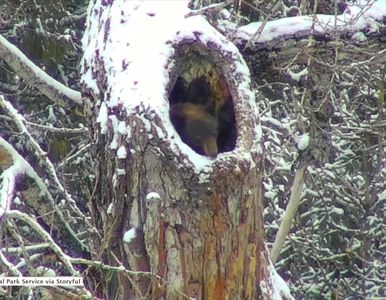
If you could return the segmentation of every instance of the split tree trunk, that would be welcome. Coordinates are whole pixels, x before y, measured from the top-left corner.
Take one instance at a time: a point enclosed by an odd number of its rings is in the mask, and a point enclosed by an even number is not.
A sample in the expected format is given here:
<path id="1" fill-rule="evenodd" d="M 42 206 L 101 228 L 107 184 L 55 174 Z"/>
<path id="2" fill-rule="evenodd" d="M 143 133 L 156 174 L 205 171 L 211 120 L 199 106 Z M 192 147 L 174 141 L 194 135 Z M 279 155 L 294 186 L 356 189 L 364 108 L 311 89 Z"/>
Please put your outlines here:
<path id="1" fill-rule="evenodd" d="M 84 64 L 83 94 L 90 106 L 90 127 L 94 129 L 97 163 L 97 184 L 92 202 L 93 220 L 104 238 L 95 240 L 94 259 L 144 273 L 114 275 L 110 281 L 94 279 L 104 282 L 95 288 L 97 295 L 111 299 L 184 299 L 191 297 L 198 299 L 270 299 L 273 293 L 269 269 L 268 253 L 264 241 L 262 191 L 262 148 L 259 131 L 259 122 L 254 96 L 250 89 L 249 72 L 237 48 L 216 31 L 200 16 L 184 18 L 188 10 L 184 2 L 167 3 L 120 1 L 107 5 L 97 0 L 90 12 Z M 237 136 L 236 148 L 220 154 L 214 161 L 199 155 L 182 143 L 169 118 L 169 99 L 176 86 L 178 78 L 190 81 L 204 75 L 219 86 L 219 93 L 227 91 L 234 106 Z M 89 273 L 95 276 L 110 276 L 106 273 Z"/>

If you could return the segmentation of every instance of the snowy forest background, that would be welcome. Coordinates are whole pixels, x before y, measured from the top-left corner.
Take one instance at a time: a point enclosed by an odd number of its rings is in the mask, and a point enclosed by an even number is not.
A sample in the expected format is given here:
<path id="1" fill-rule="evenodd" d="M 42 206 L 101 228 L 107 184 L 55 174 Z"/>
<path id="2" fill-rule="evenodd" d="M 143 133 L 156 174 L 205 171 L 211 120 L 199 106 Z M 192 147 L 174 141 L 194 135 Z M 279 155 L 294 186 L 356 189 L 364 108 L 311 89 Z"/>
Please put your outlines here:
<path id="1" fill-rule="evenodd" d="M 351 55 L 342 50 L 341 55 L 334 61 L 333 76 L 328 83 L 334 112 L 331 122 L 331 152 L 330 163 L 317 167 L 309 167 L 302 200 L 292 228 L 275 268 L 289 285 L 292 295 L 297 299 L 368 299 L 386 296 L 386 238 L 385 215 L 385 129 L 384 94 L 386 79 L 385 53 L 375 54 L 386 47 L 386 29 L 383 22 L 361 33 L 347 31 L 343 37 L 336 36 L 336 41 L 359 55 Z M 281 57 L 269 49 L 262 49 L 259 55 L 252 55 L 246 48 L 240 50 L 249 65 L 255 90 L 263 96 L 257 97 L 265 144 L 265 226 L 267 241 L 272 243 L 289 197 L 294 173 L 291 167 L 297 156 L 296 144 L 298 137 L 307 132 L 307 107 L 302 105 L 302 94 L 305 84 L 302 71 L 308 63 L 297 60 L 280 62 Z M 68 0 L 21 1 L 13 0 L 0 3 L 0 33 L 49 74 L 70 88 L 80 91 L 80 60 L 82 55 L 81 40 L 87 15 L 88 0 Z M 53 103 L 22 79 L 0 57 L 0 92 L 28 120 L 30 133 L 48 153 L 60 176 L 60 180 L 73 196 L 81 210 L 87 214 L 88 206 L 81 200 L 90 198 L 93 186 L 93 166 L 90 155 L 87 131 L 54 132 L 36 124 L 78 129 L 86 121 L 81 110 L 74 107 L 71 111 Z M 352 1 L 299 1 L 292 0 L 264 1 L 242 0 L 237 12 L 234 6 L 228 5 L 230 14 L 215 12 L 209 17 L 211 22 L 218 25 L 225 14 L 229 21 L 241 26 L 253 22 L 315 13 L 331 15 L 338 15 L 353 5 Z M 31 149 L 25 148 L 24 135 L 19 134 L 0 107 L 0 135 L 13 144 L 16 149 L 27 158 Z M 34 189 L 21 187 L 19 197 L 25 197 Z M 196 8 L 210 5 L 210 0 L 195 2 Z M 314 41 L 324 50 L 325 40 Z"/>

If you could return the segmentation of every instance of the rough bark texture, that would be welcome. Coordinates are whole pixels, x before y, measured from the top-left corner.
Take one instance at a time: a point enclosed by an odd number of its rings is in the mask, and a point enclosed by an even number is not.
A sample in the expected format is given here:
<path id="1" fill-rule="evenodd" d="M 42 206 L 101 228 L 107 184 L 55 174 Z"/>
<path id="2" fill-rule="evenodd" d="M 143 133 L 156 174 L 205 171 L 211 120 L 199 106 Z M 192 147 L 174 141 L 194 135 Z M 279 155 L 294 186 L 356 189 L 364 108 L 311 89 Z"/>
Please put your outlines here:
<path id="1" fill-rule="evenodd" d="M 258 228 L 262 216 L 258 209 L 260 198 L 260 178 L 255 170 L 249 174 L 250 168 L 241 160 L 235 165 L 224 170 L 215 169 L 207 183 L 199 183 L 198 176 L 193 175 L 193 171 L 178 169 L 172 161 L 157 154 L 150 148 L 143 155 L 139 154 L 130 164 L 134 166 L 131 173 L 139 174 L 131 188 L 132 202 L 127 204 L 132 207 L 136 207 L 141 218 L 138 222 L 143 224 L 144 238 L 151 271 L 163 278 L 163 282 L 153 281 L 153 291 L 158 291 L 157 297 L 166 296 L 170 299 L 181 299 L 181 291 L 188 296 L 200 299 L 236 299 L 243 295 L 251 300 L 256 293 L 257 264 L 260 260 L 260 251 L 258 235 L 262 231 L 262 227 Z M 134 219 L 137 211 L 131 211 Z M 128 220 L 124 227 L 129 228 Z M 242 173 L 238 170 L 247 171 Z"/>
<path id="2" fill-rule="evenodd" d="M 97 184 L 92 202 L 93 219 L 103 238 L 94 240 L 96 252 L 93 259 L 99 259 L 110 265 L 122 265 L 133 271 L 150 272 L 151 276 L 147 273 L 113 275 L 111 282 L 106 281 L 96 288 L 96 294 L 111 299 L 185 299 L 190 296 L 199 299 L 269 299 L 272 293 L 268 269 L 268 253 L 264 241 L 262 210 L 262 149 L 257 132 L 258 117 L 248 76 L 239 68 L 246 65 L 234 47 L 231 51 L 226 43 L 204 40 L 195 32 L 192 38 L 181 39 L 174 47 L 177 54 L 170 56 L 170 64 L 174 66 L 166 76 L 170 77 L 169 85 L 165 87 L 166 95 L 170 95 L 179 77 L 188 81 L 207 73 L 214 81 L 225 85 L 217 89 L 220 94 L 226 89 L 233 103 L 236 120 L 237 144 L 234 150 L 224 154 L 211 164 L 199 170 L 190 162 L 190 158 L 180 150 L 176 152 L 171 150 L 173 136 L 168 136 L 163 113 L 151 105 L 138 104 L 129 114 L 122 108 L 108 109 L 109 120 L 124 121 L 130 132 L 126 135 L 119 135 L 117 141 L 129 151 L 126 159 L 119 159 L 110 147 L 116 133 L 109 122 L 106 134 L 101 133 L 98 117 L 100 105 L 109 100 L 109 92 L 95 95 L 95 90 L 84 88 L 83 95 L 89 98 L 91 116 L 90 121 L 96 143 L 95 152 L 97 159 Z M 109 91 L 107 75 L 104 71 L 105 62 L 97 51 L 92 63 L 85 63 L 85 70 L 91 69 L 101 91 Z M 134 227 L 136 236 L 128 242 L 122 239 L 123 234 Z M 190 64 L 198 54 L 203 64 Z M 108 276 L 99 270 L 91 276 Z M 160 138 L 160 133 L 165 134 L 169 139 Z M 153 68 L 166 67 L 162 65 Z"/>
<path id="3" fill-rule="evenodd" d="M 155 299 L 162 297 L 169 299 L 183 299 L 187 296 L 199 299 L 254 299 L 262 292 L 258 290 L 258 282 L 266 278 L 267 272 L 263 271 L 267 265 L 267 253 L 264 248 L 262 214 L 260 159 L 255 153 L 254 159 L 257 165 L 252 165 L 250 160 L 235 156 L 220 161 L 206 174 L 207 180 L 203 182 L 204 169 L 199 176 L 193 169 L 183 163 L 189 158 L 182 156 L 176 157 L 157 139 L 147 140 L 147 130 L 141 119 L 156 115 L 152 122 L 157 123 L 157 114 L 150 109 L 142 114 L 138 112 L 126 118 L 132 137 L 126 147 L 135 150 L 127 160 L 118 160 L 115 153 L 108 148 L 112 137 L 98 134 L 97 153 L 99 169 L 98 189 L 93 200 L 94 212 L 94 219 L 99 221 L 98 228 L 104 233 L 105 241 L 99 241 L 101 258 L 110 264 L 117 264 L 110 254 L 105 257 L 103 249 L 111 249 L 117 258 L 132 270 L 150 272 L 156 275 L 151 279 L 142 275 L 133 281 L 137 295 L 133 298 L 131 289 L 121 291 L 109 289 L 106 295 L 110 297 L 116 296 L 115 291 L 128 299 L 146 296 Z M 128 245 L 122 242 L 121 234 L 134 226 L 138 237 Z M 125 170 L 127 175 L 117 177 L 116 183 L 112 180 L 117 168 Z M 113 213 L 109 216 L 106 211 L 110 203 L 112 199 Z M 157 136 L 156 125 L 151 130 L 152 135 Z M 252 125 L 256 120 L 248 120 Z M 93 123 L 96 130 L 99 124 Z"/>
<path id="4" fill-rule="evenodd" d="M 196 174 L 193 169 L 183 168 L 170 156 L 160 153 L 158 140 L 147 141 L 139 132 L 146 132 L 146 128 L 141 123 L 141 119 L 133 115 L 128 118 L 129 127 L 133 129 L 131 142 L 126 147 L 140 150 L 133 153 L 127 161 L 119 161 L 111 150 L 104 147 L 110 144 L 103 136 L 99 136 L 98 150 L 100 187 L 94 200 L 95 220 L 106 220 L 98 226 L 106 237 L 112 237 L 106 243 L 114 252 L 120 261 L 127 261 L 130 268 L 137 271 L 149 271 L 159 276 L 162 280 L 154 278 L 151 291 L 153 297 L 167 296 L 168 299 L 182 299 L 182 293 L 198 299 L 237 299 L 242 295 L 249 299 L 255 298 L 257 291 L 256 280 L 261 276 L 258 272 L 260 263 L 262 268 L 267 264 L 260 255 L 264 247 L 263 238 L 261 191 L 261 176 L 256 167 L 241 158 L 220 162 L 208 175 L 208 181 L 200 183 L 200 176 Z M 137 245 L 129 245 L 127 251 L 123 252 L 122 240 L 117 238 L 135 223 L 138 236 L 143 237 Z M 115 187 L 111 179 L 117 167 L 126 170 L 126 176 L 120 176 Z M 109 203 L 106 199 L 113 199 L 114 208 L 112 217 L 102 217 Z M 143 297 L 148 287 L 148 282 L 141 280 L 140 290 Z M 179 157 L 180 162 L 187 158 Z"/>

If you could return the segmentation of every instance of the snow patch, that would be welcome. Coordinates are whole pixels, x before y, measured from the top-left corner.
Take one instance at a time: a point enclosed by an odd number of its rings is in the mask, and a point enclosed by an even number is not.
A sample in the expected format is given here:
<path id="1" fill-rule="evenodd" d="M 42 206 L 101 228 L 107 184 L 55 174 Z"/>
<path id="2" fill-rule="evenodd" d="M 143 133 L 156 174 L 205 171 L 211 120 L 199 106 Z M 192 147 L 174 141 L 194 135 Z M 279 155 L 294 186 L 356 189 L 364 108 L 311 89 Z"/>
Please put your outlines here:
<path id="1" fill-rule="evenodd" d="M 159 194 L 155 192 L 151 192 L 147 194 L 146 199 L 147 200 L 160 199 L 161 201 L 161 198 Z"/>
<path id="2" fill-rule="evenodd" d="M 118 150 L 117 153 L 117 157 L 120 159 L 126 159 L 127 155 L 127 151 L 125 146 L 121 145 Z"/>
<path id="3" fill-rule="evenodd" d="M 349 5 L 342 15 L 335 16 L 331 15 L 318 14 L 314 16 L 299 16 L 274 20 L 266 23 L 258 36 L 255 37 L 255 43 L 265 43 L 273 41 L 282 37 L 289 37 L 298 35 L 305 36 L 310 34 L 323 35 L 333 32 L 335 36 L 338 33 L 343 33 L 349 30 L 353 33 L 363 30 L 370 31 L 369 33 L 380 31 L 377 22 L 382 20 L 386 12 L 386 0 L 369 1 L 365 0 L 359 0 L 353 5 Z M 234 25 L 224 21 L 219 21 L 223 30 L 234 32 L 234 38 L 237 40 L 243 39 L 247 40 L 251 39 L 264 23 L 260 22 L 254 22 L 236 29 Z"/>
<path id="4" fill-rule="evenodd" d="M 117 168 L 116 171 L 117 176 L 121 176 L 126 175 L 126 170 L 125 169 Z"/>
<path id="5" fill-rule="evenodd" d="M 297 148 L 300 150 L 304 150 L 308 147 L 309 143 L 309 136 L 308 134 L 304 134 L 302 135 L 293 137 L 297 145 Z"/>
<path id="6" fill-rule="evenodd" d="M 107 132 L 107 128 L 108 112 L 107 107 L 105 102 L 102 102 L 98 117 L 97 116 L 96 122 L 99 123 L 100 123 L 101 129 L 101 134 L 106 134 Z"/>
<path id="7" fill-rule="evenodd" d="M 280 300 L 284 299 L 289 300 L 294 300 L 296 299 L 291 296 L 290 291 L 288 286 L 286 283 L 276 271 L 274 267 L 270 261 L 270 268 L 269 266 L 270 272 L 270 278 L 272 283 L 273 291 L 272 300 Z"/>
<path id="8" fill-rule="evenodd" d="M 114 150 L 118 148 L 118 137 L 119 133 L 118 126 L 119 122 L 116 116 L 114 115 L 110 115 L 109 118 L 111 122 L 112 125 L 113 137 L 112 141 L 109 148 Z"/>
<path id="9" fill-rule="evenodd" d="M 131 229 L 125 232 L 124 234 L 123 241 L 126 243 L 131 243 L 131 241 L 135 238 L 136 238 L 137 235 L 136 230 L 135 228 L 131 228 Z"/>
<path id="10" fill-rule="evenodd" d="M 107 134 L 108 107 L 114 112 L 116 107 L 128 115 L 135 113 L 141 117 L 147 131 L 140 134 L 147 134 L 149 139 L 153 137 L 154 128 L 160 139 L 170 142 L 170 148 L 175 154 L 179 153 L 178 149 L 189 158 L 184 163 L 190 167 L 192 163 L 194 172 L 198 174 L 202 173 L 200 180 L 205 183 L 208 179 L 206 172 L 210 172 L 214 160 L 198 154 L 182 141 L 171 122 L 169 115 L 169 106 L 167 90 L 170 72 L 175 66 L 175 46 L 184 39 L 195 40 L 199 39 L 204 44 L 214 43 L 222 45 L 221 52 L 233 54 L 235 63 L 234 70 L 236 75 L 245 79 L 239 87 L 239 92 L 245 96 L 246 101 L 241 105 L 246 105 L 253 110 L 253 114 L 258 115 L 254 94 L 250 90 L 251 83 L 249 71 L 236 46 L 219 33 L 201 16 L 184 17 L 190 12 L 187 0 L 169 2 L 161 1 L 115 1 L 108 10 L 100 10 L 100 0 L 95 5 L 88 8 L 96 11 L 100 11 L 102 20 L 109 20 L 109 29 L 100 28 L 103 24 L 96 13 L 90 12 L 85 36 L 83 40 L 84 60 L 84 65 L 89 66 L 82 78 L 83 82 L 91 87 L 96 85 L 89 82 L 93 75 L 96 57 L 95 50 L 99 53 L 98 59 L 103 59 L 107 75 L 106 83 L 109 88 L 106 92 L 105 103 L 102 103 L 97 121 L 101 124 L 101 134 Z M 157 112 L 164 126 L 164 130 L 157 126 L 153 120 L 149 120 L 149 109 Z M 114 141 L 111 146 L 114 150 L 119 147 L 115 138 L 115 131 L 125 135 L 125 125 L 120 123 L 114 130 Z M 255 131 L 256 139 L 261 139 L 263 135 L 261 128 L 257 127 Z M 247 153 L 245 159 L 250 160 L 250 166 L 255 167 L 251 154 Z M 255 146 L 258 151 L 262 151 L 259 141 Z M 130 139 L 130 130 L 126 130 L 128 135 L 125 139 Z M 143 25 L 138 29 L 138 23 Z M 221 153 L 216 159 L 221 159 Z M 197 31 L 201 32 L 198 38 Z M 130 14 L 124 12 L 135 12 Z"/>
<path id="11" fill-rule="evenodd" d="M 107 214 L 110 215 L 112 214 L 113 208 L 113 203 L 110 203 L 107 209 Z"/>

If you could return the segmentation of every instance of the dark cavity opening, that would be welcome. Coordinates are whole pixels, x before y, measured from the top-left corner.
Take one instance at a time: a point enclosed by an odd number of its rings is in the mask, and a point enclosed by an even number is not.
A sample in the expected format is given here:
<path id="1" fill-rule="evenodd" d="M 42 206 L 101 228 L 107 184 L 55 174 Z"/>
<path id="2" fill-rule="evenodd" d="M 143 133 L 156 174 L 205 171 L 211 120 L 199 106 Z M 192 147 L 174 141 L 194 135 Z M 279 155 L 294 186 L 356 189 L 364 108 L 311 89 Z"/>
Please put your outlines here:
<path id="1" fill-rule="evenodd" d="M 203 75 L 188 82 L 181 77 L 178 78 L 174 87 L 170 95 L 170 117 L 172 122 L 182 141 L 192 148 L 197 153 L 213 158 L 217 157 L 217 154 L 234 150 L 237 136 L 233 102 L 226 83 L 225 79 L 210 71 L 208 75 Z"/>

